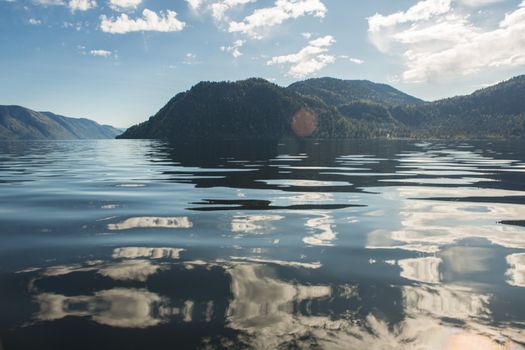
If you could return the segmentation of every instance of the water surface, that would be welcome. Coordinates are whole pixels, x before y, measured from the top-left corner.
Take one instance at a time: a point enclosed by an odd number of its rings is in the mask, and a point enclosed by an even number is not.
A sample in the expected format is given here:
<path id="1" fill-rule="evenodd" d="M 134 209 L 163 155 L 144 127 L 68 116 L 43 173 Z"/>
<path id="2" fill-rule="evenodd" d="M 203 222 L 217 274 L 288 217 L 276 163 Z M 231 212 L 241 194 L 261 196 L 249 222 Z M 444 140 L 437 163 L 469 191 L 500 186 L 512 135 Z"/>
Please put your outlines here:
<path id="1" fill-rule="evenodd" d="M 525 142 L 316 141 L 268 143 L 172 144 L 156 141 L 0 142 L 0 349 L 207 349 L 211 348 L 446 349 L 525 349 Z"/>

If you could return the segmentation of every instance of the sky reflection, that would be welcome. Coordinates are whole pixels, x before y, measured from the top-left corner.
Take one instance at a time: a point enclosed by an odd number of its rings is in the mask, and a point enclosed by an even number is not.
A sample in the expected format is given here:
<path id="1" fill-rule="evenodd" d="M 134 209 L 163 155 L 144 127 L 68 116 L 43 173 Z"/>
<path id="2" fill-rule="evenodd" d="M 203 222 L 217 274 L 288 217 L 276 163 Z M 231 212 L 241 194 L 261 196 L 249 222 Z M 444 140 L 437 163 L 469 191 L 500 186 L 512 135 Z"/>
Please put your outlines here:
<path id="1" fill-rule="evenodd" d="M 16 183 L 0 183 L 0 310 L 0 335 L 5 348 L 45 349 L 186 348 L 220 348 L 435 349 L 524 349 L 525 221 L 524 149 L 509 143 L 475 143 L 447 144 L 439 142 L 379 141 L 364 143 L 355 141 L 299 142 L 283 140 L 279 145 L 190 146 L 147 141 L 104 143 L 80 143 L 68 159 L 68 148 L 60 144 L 43 150 L 29 143 L 10 147 L 9 166 L 0 167 L 0 180 L 21 180 Z"/>

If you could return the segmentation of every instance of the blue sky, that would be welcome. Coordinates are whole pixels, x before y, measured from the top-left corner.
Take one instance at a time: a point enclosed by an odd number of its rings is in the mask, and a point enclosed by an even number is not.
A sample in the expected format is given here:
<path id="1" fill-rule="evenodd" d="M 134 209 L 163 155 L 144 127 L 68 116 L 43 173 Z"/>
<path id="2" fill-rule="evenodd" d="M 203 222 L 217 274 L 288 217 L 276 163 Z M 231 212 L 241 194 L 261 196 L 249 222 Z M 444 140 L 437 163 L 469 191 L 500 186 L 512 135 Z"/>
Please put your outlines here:
<path id="1" fill-rule="evenodd" d="M 364 1 L 342 0 L 0 0 L 0 104 L 18 104 L 37 110 L 47 110 L 68 116 L 85 117 L 120 127 L 126 127 L 146 119 L 157 111 L 176 93 L 186 90 L 201 80 L 237 80 L 255 76 L 265 78 L 281 85 L 312 77 L 330 76 L 346 79 L 366 79 L 390 84 L 417 97 L 430 100 L 466 93 L 525 72 L 525 0 L 378 0 Z"/>

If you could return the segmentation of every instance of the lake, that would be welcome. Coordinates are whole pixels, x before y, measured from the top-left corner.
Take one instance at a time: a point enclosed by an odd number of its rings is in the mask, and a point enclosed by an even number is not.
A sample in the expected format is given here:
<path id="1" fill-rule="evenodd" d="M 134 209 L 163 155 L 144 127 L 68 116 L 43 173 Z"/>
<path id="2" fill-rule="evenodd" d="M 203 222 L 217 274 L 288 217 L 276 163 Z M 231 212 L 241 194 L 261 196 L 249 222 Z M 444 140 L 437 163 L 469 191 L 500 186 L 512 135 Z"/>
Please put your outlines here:
<path id="1" fill-rule="evenodd" d="M 525 349 L 525 142 L 437 141 L 328 141 L 232 142 L 201 144 L 176 144 L 143 140 L 112 140 L 104 141 L 56 141 L 0 142 L 0 349 L 285 349 Z"/>

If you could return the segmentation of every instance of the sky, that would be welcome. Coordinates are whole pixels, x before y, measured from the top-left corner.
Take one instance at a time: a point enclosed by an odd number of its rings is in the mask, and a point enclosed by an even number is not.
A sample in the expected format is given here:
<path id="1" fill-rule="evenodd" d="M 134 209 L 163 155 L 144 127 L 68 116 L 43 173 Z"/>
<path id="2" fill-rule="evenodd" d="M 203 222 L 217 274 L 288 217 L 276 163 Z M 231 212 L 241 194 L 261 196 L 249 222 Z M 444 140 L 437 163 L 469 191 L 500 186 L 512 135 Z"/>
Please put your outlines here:
<path id="1" fill-rule="evenodd" d="M 429 101 L 464 94 L 525 73 L 525 0 L 237 0 L 0 0 L 0 104 L 23 106 L 73 117 L 86 117 L 101 123 L 127 128 L 152 116 L 174 95 L 202 81 L 231 81 L 260 76 L 284 87 L 298 80 L 328 76 L 344 79 L 363 79 L 389 84 L 412 95 Z"/>

